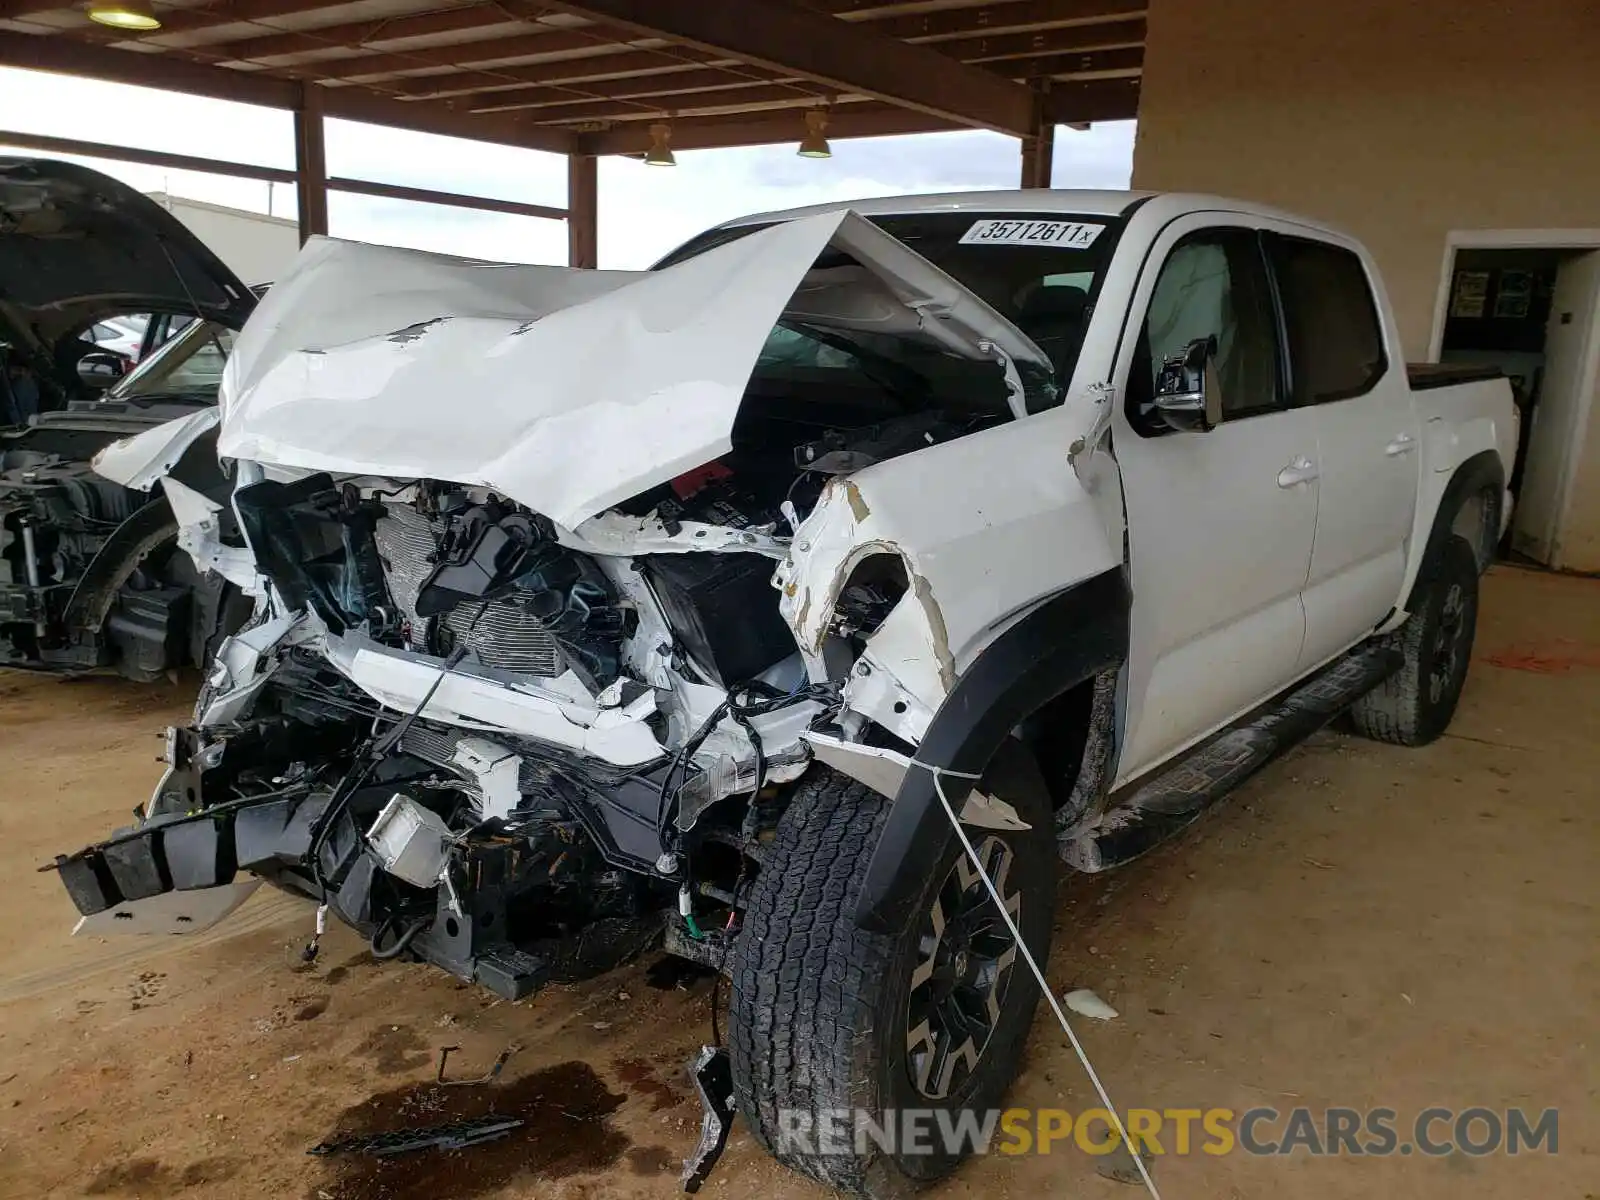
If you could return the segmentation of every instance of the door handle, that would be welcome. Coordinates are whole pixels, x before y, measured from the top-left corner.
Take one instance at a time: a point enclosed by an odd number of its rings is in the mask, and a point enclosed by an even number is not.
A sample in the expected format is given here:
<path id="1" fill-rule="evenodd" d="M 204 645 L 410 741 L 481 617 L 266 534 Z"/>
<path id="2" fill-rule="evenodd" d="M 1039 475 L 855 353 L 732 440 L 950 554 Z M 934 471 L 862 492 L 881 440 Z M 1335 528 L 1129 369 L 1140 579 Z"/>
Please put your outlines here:
<path id="1" fill-rule="evenodd" d="M 1390 457 L 1398 457 L 1412 452 L 1415 447 L 1415 439 L 1408 434 L 1402 433 L 1385 446 L 1385 454 Z"/>
<path id="2" fill-rule="evenodd" d="M 1308 457 L 1299 456 L 1280 471 L 1277 477 L 1277 483 L 1280 488 L 1288 489 L 1304 483 L 1312 482 L 1319 478 L 1319 471 Z"/>

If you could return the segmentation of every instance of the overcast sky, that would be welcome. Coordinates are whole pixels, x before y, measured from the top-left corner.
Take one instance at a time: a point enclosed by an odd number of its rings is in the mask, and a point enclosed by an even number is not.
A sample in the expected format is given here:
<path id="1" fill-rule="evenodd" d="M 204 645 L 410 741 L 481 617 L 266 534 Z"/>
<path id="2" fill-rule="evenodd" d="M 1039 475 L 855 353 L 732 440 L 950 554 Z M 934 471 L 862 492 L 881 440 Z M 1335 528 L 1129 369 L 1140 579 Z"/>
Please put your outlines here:
<path id="1" fill-rule="evenodd" d="M 977 131 L 906 137 L 835 141 L 831 160 L 800 159 L 791 145 L 679 153 L 676 169 L 648 168 L 635 160 L 602 159 L 600 170 L 600 266 L 640 269 L 700 230 L 740 214 L 874 195 L 1017 186 L 1019 144 L 1000 135 Z M 94 81 L 0 68 L 0 110 L 5 128 L 293 169 L 292 121 L 286 112 Z M 565 204 L 565 163 L 561 156 L 331 120 L 326 135 L 329 174 L 561 206 Z M 336 193 L 329 195 L 331 235 L 504 261 L 564 263 L 567 245 L 563 223 Z M 1133 122 L 1117 122 L 1082 131 L 1058 130 L 1053 182 L 1056 187 L 1127 187 L 1131 168 Z M 87 159 L 88 163 L 139 188 L 268 212 L 269 186 L 259 182 Z M 295 208 L 292 186 L 271 187 L 271 212 L 292 218 Z"/>

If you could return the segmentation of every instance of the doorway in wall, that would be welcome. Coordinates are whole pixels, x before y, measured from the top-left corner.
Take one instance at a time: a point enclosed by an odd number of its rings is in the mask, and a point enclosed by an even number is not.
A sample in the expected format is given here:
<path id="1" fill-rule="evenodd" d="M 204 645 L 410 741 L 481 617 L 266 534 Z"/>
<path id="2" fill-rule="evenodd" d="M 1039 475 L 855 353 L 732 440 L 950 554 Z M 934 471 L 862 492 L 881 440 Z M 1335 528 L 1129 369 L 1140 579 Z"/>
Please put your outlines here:
<path id="1" fill-rule="evenodd" d="M 1510 378 L 1522 422 L 1518 450 L 1508 485 L 1516 498 L 1513 519 L 1503 553 L 1553 568 L 1594 569 L 1590 563 L 1567 563 L 1565 551 L 1578 533 L 1585 542 L 1589 524 L 1600 533 L 1600 513 L 1574 512 L 1572 502 L 1582 472 L 1600 470 L 1600 420 L 1591 421 L 1600 353 L 1600 250 L 1591 246 L 1457 246 L 1447 275 L 1442 325 L 1435 337 L 1439 360 L 1497 366 Z"/>

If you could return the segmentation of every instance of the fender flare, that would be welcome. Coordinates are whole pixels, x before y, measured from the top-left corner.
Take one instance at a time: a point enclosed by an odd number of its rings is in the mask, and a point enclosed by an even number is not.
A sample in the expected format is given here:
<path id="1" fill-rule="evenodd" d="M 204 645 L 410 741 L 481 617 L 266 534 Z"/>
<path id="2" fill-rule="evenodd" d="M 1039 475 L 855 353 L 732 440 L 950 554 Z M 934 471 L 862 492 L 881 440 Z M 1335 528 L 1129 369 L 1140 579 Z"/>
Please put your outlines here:
<path id="1" fill-rule="evenodd" d="M 178 528 L 172 510 L 164 498 L 143 505 L 114 530 L 91 561 L 71 594 L 64 612 L 64 623 L 68 629 L 84 629 L 98 635 L 118 591 L 145 557 L 168 541 L 176 547 Z"/>
<path id="2" fill-rule="evenodd" d="M 1023 719 L 1057 696 L 1127 658 L 1131 594 L 1120 564 L 1051 598 L 996 639 L 961 676 L 939 708 L 918 748 L 915 762 L 956 772 L 983 772 L 1012 731 Z M 887 934 L 904 928 L 932 857 L 940 845 L 947 819 L 937 797 L 932 772 L 914 767 L 908 771 L 892 803 L 856 901 L 854 920 L 862 927 Z M 1037 832 L 1053 839 L 1053 828 Z"/>
<path id="3" fill-rule="evenodd" d="M 1421 567 L 1436 557 L 1446 539 L 1451 535 L 1456 516 L 1467 499 L 1480 491 L 1493 496 L 1493 520 L 1489 521 L 1491 544 L 1499 538 L 1499 515 L 1505 500 L 1505 467 L 1494 450 L 1484 450 L 1466 459 L 1456 468 L 1437 505 L 1419 564 L 1419 570 L 1406 599 L 1407 612 L 1413 610 L 1422 578 Z"/>

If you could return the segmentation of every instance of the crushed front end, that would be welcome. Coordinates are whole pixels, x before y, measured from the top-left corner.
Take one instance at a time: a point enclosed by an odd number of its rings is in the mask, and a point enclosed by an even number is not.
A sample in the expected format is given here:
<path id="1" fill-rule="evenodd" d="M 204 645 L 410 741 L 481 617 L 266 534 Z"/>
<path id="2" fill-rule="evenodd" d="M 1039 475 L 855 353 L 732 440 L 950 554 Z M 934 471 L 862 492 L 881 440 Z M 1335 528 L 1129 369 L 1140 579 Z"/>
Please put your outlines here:
<path id="1" fill-rule="evenodd" d="M 696 857 L 694 908 L 718 908 L 736 883 L 746 805 L 732 806 L 688 837 L 709 802 L 793 778 L 809 761 L 799 735 L 826 711 L 830 689 L 809 684 L 793 640 L 770 601 L 775 541 L 756 519 L 756 501 L 724 483 L 684 481 L 645 501 L 652 515 L 613 514 L 610 523 L 658 552 L 623 557 L 570 548 L 547 519 L 488 491 L 432 481 L 340 480 L 321 472 L 287 483 L 263 481 L 238 490 L 234 504 L 267 586 L 256 620 L 220 650 L 198 701 L 195 725 L 169 738 L 169 767 L 137 828 L 59 863 L 72 899 L 91 922 L 140 920 L 140 903 L 167 893 L 229 887 L 249 875 L 307 895 L 368 936 L 379 958 L 411 953 L 508 997 L 615 966 L 660 937 L 664 914 L 678 910 Z M 713 526 L 688 518 L 703 512 L 746 524 Z"/>

